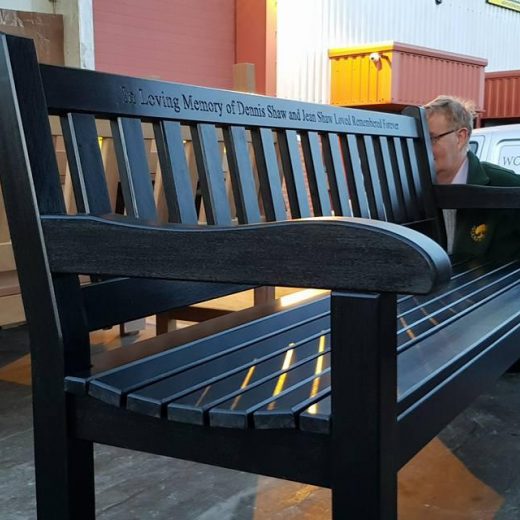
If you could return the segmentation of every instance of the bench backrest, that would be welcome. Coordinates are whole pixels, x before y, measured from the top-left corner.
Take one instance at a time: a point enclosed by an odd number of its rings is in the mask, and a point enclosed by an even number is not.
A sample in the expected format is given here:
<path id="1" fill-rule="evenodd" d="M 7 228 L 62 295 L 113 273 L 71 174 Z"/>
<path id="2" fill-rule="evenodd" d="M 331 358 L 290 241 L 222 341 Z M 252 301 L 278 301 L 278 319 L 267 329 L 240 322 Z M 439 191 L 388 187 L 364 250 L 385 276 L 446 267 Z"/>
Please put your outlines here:
<path id="1" fill-rule="evenodd" d="M 437 213 L 429 192 L 432 179 L 431 159 L 423 139 L 424 121 L 405 116 L 357 110 L 351 110 L 245 94 L 42 65 L 40 69 L 49 112 L 61 116 L 79 211 L 89 213 L 111 212 L 97 136 L 95 119 L 110 119 L 117 155 L 125 209 L 130 216 L 154 220 L 157 216 L 141 124 L 149 121 L 153 126 L 171 222 L 198 223 L 199 213 L 183 144 L 186 131 L 193 142 L 203 206 L 208 224 L 230 225 L 235 219 L 240 223 L 255 223 L 264 218 L 268 221 L 331 215 L 356 216 L 416 225 L 437 220 Z M 225 161 L 228 165 L 232 191 L 228 191 L 222 169 Z M 220 148 L 218 136 L 221 131 L 226 149 Z M 55 211 L 54 207 L 44 208 L 40 199 L 40 211 Z"/>
<path id="2" fill-rule="evenodd" d="M 21 283 L 35 298 L 55 298 L 64 304 L 59 313 L 78 314 L 69 322 L 88 330 L 110 323 L 162 311 L 181 297 L 162 281 L 108 280 L 82 288 L 68 277 L 52 278 L 46 267 L 44 242 L 38 215 L 66 213 L 48 115 L 60 117 L 76 203 L 78 213 L 102 214 L 120 211 L 131 217 L 157 220 L 157 209 L 143 135 L 143 125 L 152 125 L 170 223 L 231 225 L 330 215 L 364 217 L 409 225 L 442 242 L 443 231 L 432 196 L 433 163 L 424 115 L 420 109 L 411 110 L 407 116 L 335 107 L 150 80 L 38 64 L 33 43 L 20 37 L 0 36 L 0 128 L 1 176 Z M 118 209 L 111 204 L 96 126 L 104 119 L 110 123 L 117 159 L 123 204 Z M 185 142 L 188 135 L 191 140 L 196 164 L 194 169 L 188 165 Z M 38 296 L 37 288 L 29 286 L 46 279 L 50 285 Z M 185 293 L 198 292 L 197 284 L 184 284 Z"/>

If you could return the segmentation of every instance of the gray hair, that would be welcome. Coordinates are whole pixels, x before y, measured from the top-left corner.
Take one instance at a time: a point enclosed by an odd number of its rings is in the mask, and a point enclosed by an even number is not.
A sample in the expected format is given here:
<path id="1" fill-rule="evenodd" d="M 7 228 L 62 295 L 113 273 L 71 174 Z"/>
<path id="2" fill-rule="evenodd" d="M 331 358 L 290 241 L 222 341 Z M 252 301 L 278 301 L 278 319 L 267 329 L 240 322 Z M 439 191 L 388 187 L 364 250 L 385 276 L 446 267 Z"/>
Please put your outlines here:
<path id="1" fill-rule="evenodd" d="M 456 128 L 467 128 L 470 135 L 473 128 L 473 121 L 476 116 L 476 110 L 475 103 L 471 101 L 458 98 L 453 96 L 442 95 L 437 97 L 425 105 L 427 117 L 436 113 L 444 115 L 449 122 Z"/>

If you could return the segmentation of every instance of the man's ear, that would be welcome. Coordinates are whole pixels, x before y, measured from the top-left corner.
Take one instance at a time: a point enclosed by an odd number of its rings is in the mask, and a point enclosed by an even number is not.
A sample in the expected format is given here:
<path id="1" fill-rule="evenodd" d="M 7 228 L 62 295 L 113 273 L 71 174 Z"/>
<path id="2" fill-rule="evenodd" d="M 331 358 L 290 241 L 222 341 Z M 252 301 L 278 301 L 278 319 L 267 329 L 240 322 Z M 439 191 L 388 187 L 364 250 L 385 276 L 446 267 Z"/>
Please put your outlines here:
<path id="1" fill-rule="evenodd" d="M 469 142 L 470 134 L 469 130 L 468 129 L 463 127 L 464 128 L 459 129 L 457 133 L 457 136 L 459 141 L 459 145 L 460 149 L 467 147 Z"/>

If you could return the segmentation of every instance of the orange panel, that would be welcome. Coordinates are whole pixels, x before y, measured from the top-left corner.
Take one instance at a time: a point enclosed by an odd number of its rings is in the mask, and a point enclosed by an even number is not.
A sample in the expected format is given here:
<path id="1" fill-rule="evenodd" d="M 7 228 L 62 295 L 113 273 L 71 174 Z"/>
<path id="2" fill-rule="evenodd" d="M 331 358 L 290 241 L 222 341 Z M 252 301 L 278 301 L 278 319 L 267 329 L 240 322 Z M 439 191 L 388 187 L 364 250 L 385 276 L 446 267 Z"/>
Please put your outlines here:
<path id="1" fill-rule="evenodd" d="M 485 95 L 484 112 L 481 119 L 520 118 L 520 69 L 513 71 L 505 71 L 489 73 L 485 74 Z"/>
<path id="2" fill-rule="evenodd" d="M 376 63 L 370 59 L 371 53 L 367 51 L 355 52 L 343 54 L 339 50 L 328 52 L 331 59 L 331 103 L 337 105 L 347 105 L 351 106 L 372 104 L 391 103 L 392 51 L 379 52 L 380 60 Z"/>
<path id="3" fill-rule="evenodd" d="M 422 104 L 441 94 L 453 95 L 473 100 L 480 111 L 483 107 L 484 97 L 484 68 L 488 60 L 393 42 L 387 42 L 367 46 L 329 50 L 329 56 L 331 63 L 331 104 L 345 106 L 359 106 L 398 109 L 404 106 Z"/>

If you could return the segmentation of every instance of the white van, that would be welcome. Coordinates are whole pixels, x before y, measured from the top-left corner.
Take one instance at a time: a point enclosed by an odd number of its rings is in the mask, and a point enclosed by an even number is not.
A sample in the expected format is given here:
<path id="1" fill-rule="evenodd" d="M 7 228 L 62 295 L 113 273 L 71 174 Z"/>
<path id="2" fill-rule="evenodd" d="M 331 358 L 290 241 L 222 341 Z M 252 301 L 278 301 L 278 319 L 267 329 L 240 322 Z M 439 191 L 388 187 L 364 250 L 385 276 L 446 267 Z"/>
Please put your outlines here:
<path id="1" fill-rule="evenodd" d="M 494 163 L 514 171 L 520 175 L 520 124 L 505 125 L 481 128 L 473 131 L 469 142 L 471 150 L 478 156 L 480 160 Z"/>

